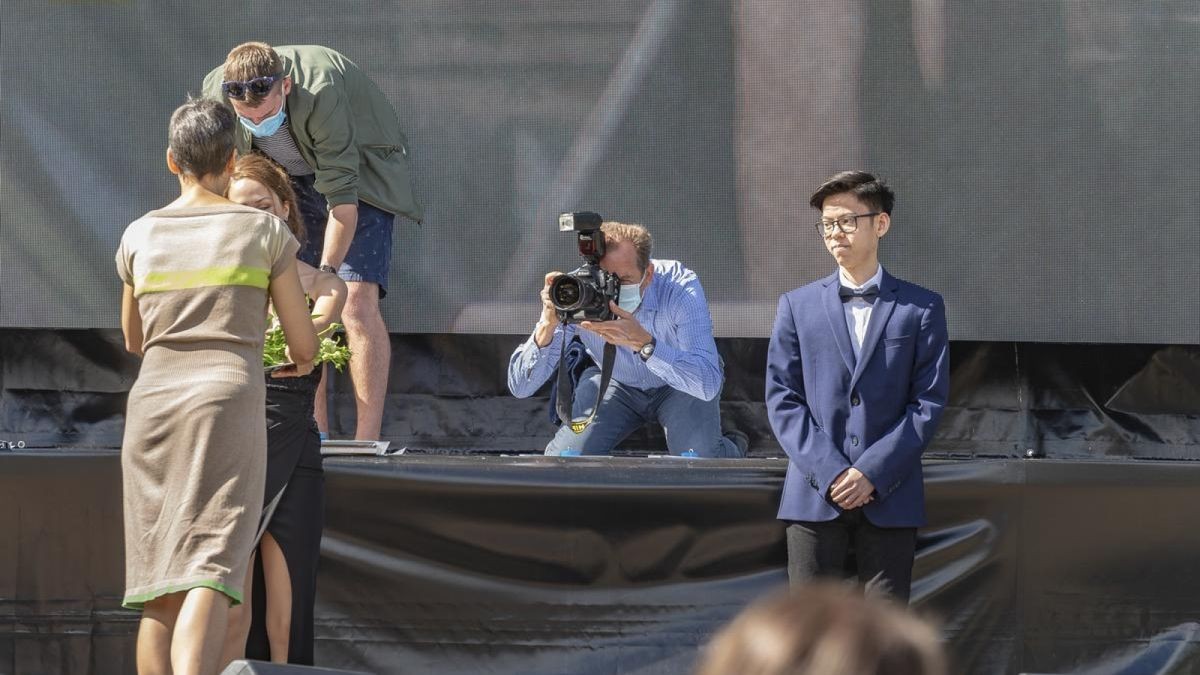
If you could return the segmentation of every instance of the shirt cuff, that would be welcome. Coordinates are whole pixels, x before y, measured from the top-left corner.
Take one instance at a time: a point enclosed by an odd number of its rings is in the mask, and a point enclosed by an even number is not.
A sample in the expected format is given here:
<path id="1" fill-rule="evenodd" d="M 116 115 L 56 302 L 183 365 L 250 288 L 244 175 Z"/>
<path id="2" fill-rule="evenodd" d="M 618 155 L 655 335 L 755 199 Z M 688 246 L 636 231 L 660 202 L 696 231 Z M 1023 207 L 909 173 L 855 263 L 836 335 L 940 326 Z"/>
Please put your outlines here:
<path id="1" fill-rule="evenodd" d="M 527 377 L 531 375 L 536 366 L 550 356 L 556 348 L 555 342 L 561 340 L 561 332 L 564 328 L 561 324 L 554 329 L 550 341 L 544 346 L 539 346 L 536 341 L 536 329 L 530 334 L 523 348 L 527 365 L 524 371 Z"/>
<path id="2" fill-rule="evenodd" d="M 654 351 L 650 357 L 644 361 L 648 368 L 655 374 L 661 377 L 662 371 L 669 369 L 670 365 L 676 360 L 678 350 L 664 341 L 660 341 L 656 340 Z"/>

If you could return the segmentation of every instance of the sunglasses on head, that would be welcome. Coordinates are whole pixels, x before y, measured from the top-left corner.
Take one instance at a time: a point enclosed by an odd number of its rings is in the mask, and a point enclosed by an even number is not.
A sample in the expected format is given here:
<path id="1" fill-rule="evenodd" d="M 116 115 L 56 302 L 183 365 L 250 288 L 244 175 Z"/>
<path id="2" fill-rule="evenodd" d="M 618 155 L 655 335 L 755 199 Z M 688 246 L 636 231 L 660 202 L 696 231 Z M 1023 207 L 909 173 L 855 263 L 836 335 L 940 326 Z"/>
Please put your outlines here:
<path id="1" fill-rule="evenodd" d="M 271 89 L 275 82 L 284 78 L 284 74 L 280 73 L 275 75 L 259 77 L 244 81 L 226 81 L 222 82 L 221 88 L 224 95 L 234 100 L 244 100 L 247 96 L 260 97 L 265 96 Z"/>

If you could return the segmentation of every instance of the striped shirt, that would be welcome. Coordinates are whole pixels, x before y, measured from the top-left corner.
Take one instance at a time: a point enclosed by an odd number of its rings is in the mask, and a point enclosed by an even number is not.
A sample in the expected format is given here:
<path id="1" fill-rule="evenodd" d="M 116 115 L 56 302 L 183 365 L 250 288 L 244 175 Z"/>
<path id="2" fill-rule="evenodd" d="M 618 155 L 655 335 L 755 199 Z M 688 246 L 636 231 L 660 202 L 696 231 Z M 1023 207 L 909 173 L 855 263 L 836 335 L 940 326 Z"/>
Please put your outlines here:
<path id="1" fill-rule="evenodd" d="M 655 352 L 646 362 L 630 347 L 617 346 L 612 377 L 616 382 L 643 390 L 668 386 L 703 400 L 711 400 L 719 394 L 723 383 L 723 368 L 715 345 L 711 318 L 702 286 L 694 273 L 675 260 L 652 260 L 655 272 L 638 308 L 632 315 L 656 340 Z M 564 335 L 567 343 L 577 332 L 588 353 L 597 364 L 601 364 L 605 341 L 595 333 L 580 329 L 576 324 L 560 324 L 547 347 L 539 348 L 531 335 L 512 355 L 508 370 L 508 386 L 513 395 L 522 398 L 533 395 L 556 371 Z"/>
<path id="2" fill-rule="evenodd" d="M 285 118 L 284 122 L 274 134 L 268 137 L 252 137 L 252 146 L 260 150 L 285 169 L 290 176 L 302 176 L 316 173 L 303 158 L 290 131 L 290 119 Z"/>

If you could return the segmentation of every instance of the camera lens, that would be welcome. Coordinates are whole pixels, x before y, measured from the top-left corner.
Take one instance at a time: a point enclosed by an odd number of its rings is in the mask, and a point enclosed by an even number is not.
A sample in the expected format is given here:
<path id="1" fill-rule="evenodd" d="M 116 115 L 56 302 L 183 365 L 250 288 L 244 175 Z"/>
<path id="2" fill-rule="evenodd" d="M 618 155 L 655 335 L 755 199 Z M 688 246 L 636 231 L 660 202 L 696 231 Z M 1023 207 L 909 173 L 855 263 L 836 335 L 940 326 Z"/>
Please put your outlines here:
<path id="1" fill-rule="evenodd" d="M 564 275 L 556 278 L 552 283 L 550 290 L 551 301 L 555 308 L 564 311 L 573 311 L 578 309 L 582 306 L 586 290 L 578 279 L 569 275 Z"/>
<path id="2" fill-rule="evenodd" d="M 572 305 L 578 302 L 578 286 L 575 284 L 561 286 L 556 300 L 559 304 L 566 305 Z"/>

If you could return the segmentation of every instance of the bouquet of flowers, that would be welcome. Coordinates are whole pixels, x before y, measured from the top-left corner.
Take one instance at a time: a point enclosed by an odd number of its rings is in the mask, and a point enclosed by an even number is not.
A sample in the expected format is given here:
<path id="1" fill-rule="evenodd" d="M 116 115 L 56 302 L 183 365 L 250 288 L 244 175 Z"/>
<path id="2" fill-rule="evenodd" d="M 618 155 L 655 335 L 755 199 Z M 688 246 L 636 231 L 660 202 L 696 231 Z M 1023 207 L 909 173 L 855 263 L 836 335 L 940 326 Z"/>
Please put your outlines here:
<path id="1" fill-rule="evenodd" d="M 319 349 L 314 364 L 330 363 L 340 372 L 344 370 L 351 356 L 349 347 L 336 339 L 336 335 L 343 327 L 338 323 L 332 323 L 318 335 Z M 268 368 L 285 364 L 290 361 L 286 353 L 286 341 L 282 328 L 273 315 L 270 326 L 265 335 L 263 354 L 264 367 Z M 313 315 L 314 319 L 321 315 Z"/>

